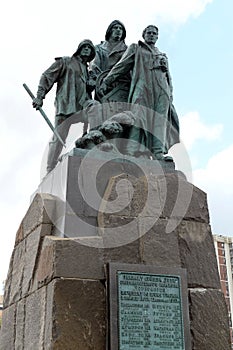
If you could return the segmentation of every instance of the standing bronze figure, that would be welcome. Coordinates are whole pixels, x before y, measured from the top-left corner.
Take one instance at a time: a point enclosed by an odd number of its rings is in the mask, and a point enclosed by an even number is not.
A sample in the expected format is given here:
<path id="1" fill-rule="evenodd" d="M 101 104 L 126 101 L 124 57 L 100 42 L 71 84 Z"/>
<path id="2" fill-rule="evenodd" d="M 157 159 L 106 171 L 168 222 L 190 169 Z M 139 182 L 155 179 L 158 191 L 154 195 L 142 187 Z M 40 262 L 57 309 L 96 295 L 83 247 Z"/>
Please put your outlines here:
<path id="1" fill-rule="evenodd" d="M 37 96 L 33 101 L 33 107 L 37 109 L 43 105 L 43 100 L 56 82 L 57 86 L 55 102 L 56 111 L 55 120 L 55 128 L 59 129 L 59 134 L 64 141 L 68 134 L 70 126 L 71 116 L 87 107 L 92 103 L 91 96 L 92 87 L 89 85 L 88 62 L 92 61 L 95 56 L 95 49 L 93 43 L 89 40 L 83 40 L 79 45 L 75 53 L 70 57 L 60 57 L 56 58 L 54 63 L 42 74 L 38 87 Z M 60 154 L 62 150 L 62 145 L 55 135 L 50 143 L 47 164 L 47 172 L 49 172 L 56 166 Z M 76 118 L 75 122 L 87 122 L 83 118 L 85 114 L 81 112 Z"/>
<path id="2" fill-rule="evenodd" d="M 133 155 L 149 150 L 154 158 L 158 160 L 170 160 L 170 158 L 165 157 L 170 147 L 179 141 L 179 124 L 178 117 L 172 102 L 172 83 L 168 65 L 168 60 L 166 55 L 160 51 L 155 45 L 158 38 L 158 28 L 153 25 L 149 25 L 144 30 L 142 34 L 144 41 L 139 41 L 138 44 L 131 44 L 126 51 L 119 62 L 115 65 L 103 80 L 100 90 L 103 95 L 109 93 L 112 89 L 116 81 L 130 72 L 131 76 L 130 88 L 128 98 L 128 102 L 135 106 L 141 106 L 146 108 L 133 108 L 137 116 L 137 126 L 132 128 L 129 137 L 138 143 L 137 147 L 129 149 L 129 154 Z"/>

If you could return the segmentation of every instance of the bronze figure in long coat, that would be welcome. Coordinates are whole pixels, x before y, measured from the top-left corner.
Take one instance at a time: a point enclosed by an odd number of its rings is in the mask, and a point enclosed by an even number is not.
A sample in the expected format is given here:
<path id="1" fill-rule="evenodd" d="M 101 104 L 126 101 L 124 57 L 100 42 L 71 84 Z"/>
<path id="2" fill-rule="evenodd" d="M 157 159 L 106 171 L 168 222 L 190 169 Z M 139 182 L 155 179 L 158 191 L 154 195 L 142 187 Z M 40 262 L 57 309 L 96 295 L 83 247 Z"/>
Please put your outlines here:
<path id="1" fill-rule="evenodd" d="M 132 103 L 132 108 L 137 116 L 135 128 L 132 128 L 131 138 L 138 142 L 137 150 L 129 150 L 129 152 L 142 151 L 149 150 L 153 155 L 155 159 L 164 159 L 164 154 L 166 154 L 171 146 L 179 142 L 179 124 L 178 117 L 172 102 L 172 86 L 171 77 L 169 72 L 167 56 L 163 53 L 155 46 L 158 36 L 158 29 L 154 26 L 148 26 L 143 32 L 144 42 L 140 41 L 136 44 L 131 44 L 120 60 L 111 70 L 103 82 L 102 87 L 104 92 L 109 91 L 113 83 L 129 72 L 131 72 L 131 83 L 128 98 L 128 102 Z"/>
<path id="2" fill-rule="evenodd" d="M 37 95 L 33 102 L 33 107 L 37 109 L 43 105 L 43 100 L 55 83 L 57 85 L 55 101 L 56 114 L 55 117 L 55 127 L 59 129 L 59 134 L 65 142 L 71 123 L 75 121 L 70 117 L 80 111 L 90 104 L 91 98 L 91 87 L 89 91 L 88 83 L 89 79 L 87 65 L 95 56 L 95 49 L 93 43 L 87 39 L 80 43 L 75 53 L 70 57 L 58 57 L 55 61 L 42 75 L 40 79 L 38 88 Z M 62 145 L 55 136 L 50 143 L 47 164 L 47 172 L 50 172 L 56 165 L 62 149 Z M 75 122 L 86 122 L 81 117 L 81 113 L 79 119 L 77 117 Z"/>

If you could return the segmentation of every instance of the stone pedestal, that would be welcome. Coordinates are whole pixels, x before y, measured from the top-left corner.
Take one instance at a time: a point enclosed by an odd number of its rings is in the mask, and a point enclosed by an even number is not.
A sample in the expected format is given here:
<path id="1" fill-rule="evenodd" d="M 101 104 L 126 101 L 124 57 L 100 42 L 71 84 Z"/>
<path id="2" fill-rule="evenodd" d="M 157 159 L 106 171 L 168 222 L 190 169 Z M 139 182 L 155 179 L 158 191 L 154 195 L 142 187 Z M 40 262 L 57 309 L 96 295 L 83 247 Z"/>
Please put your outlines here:
<path id="1" fill-rule="evenodd" d="M 190 326 L 192 350 L 231 350 L 227 310 L 224 297 L 221 291 L 213 240 L 210 226 L 206 194 L 185 180 L 172 166 L 153 164 L 149 161 L 143 161 L 139 164 L 134 164 L 127 159 L 121 160 L 106 160 L 95 158 L 87 161 L 85 168 L 80 169 L 85 159 L 80 154 L 67 157 L 41 184 L 18 230 L 5 288 L 3 322 L 0 337 L 0 350 L 24 349 L 101 350 L 108 349 L 107 281 L 106 270 L 109 262 L 150 265 L 158 267 L 181 267 L 187 269 Z M 92 186 L 92 173 L 95 174 L 97 194 L 92 192 L 94 208 L 90 205 Z"/>

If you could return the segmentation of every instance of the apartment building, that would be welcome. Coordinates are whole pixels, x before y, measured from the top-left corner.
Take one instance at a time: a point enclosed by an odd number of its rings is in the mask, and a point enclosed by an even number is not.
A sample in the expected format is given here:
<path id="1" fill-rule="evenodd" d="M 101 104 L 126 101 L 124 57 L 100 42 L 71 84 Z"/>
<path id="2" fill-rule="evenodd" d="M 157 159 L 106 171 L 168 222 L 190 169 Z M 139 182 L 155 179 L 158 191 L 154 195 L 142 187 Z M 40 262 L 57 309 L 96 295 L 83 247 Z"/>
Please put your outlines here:
<path id="1" fill-rule="evenodd" d="M 233 318 L 233 237 L 229 237 L 218 235 L 213 235 L 216 254 L 221 284 L 221 287 L 224 294 L 228 310 L 231 336 L 232 344 L 232 350 L 233 348 L 233 324 L 232 326 Z"/>

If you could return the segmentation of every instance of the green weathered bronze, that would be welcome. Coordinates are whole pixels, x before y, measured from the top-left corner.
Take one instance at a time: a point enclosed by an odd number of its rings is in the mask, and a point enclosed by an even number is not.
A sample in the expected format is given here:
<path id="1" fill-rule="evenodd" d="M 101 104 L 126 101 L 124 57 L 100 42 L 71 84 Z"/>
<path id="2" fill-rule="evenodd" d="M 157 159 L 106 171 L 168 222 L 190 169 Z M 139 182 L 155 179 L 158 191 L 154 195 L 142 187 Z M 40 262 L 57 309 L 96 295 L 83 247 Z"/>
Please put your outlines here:
<path id="1" fill-rule="evenodd" d="M 86 107 L 91 103 L 91 93 L 92 87 L 88 85 L 89 79 L 87 65 L 95 56 L 95 49 L 93 43 L 89 40 L 83 40 L 79 45 L 75 53 L 70 57 L 61 57 L 55 58 L 55 62 L 42 74 L 38 87 L 37 96 L 33 101 L 33 107 L 37 109 L 41 108 L 43 104 L 43 100 L 56 82 L 57 84 L 57 88 L 55 102 L 56 111 L 55 122 L 55 127 L 64 141 L 69 133 L 70 123 L 69 118 Z M 58 141 L 57 137 L 54 137 L 50 144 L 47 165 L 47 172 L 51 171 L 56 165 L 62 149 L 62 144 Z M 75 122 L 86 122 L 83 118 L 84 114 L 78 114 Z"/>
<path id="2" fill-rule="evenodd" d="M 124 24 L 118 20 L 113 20 L 115 21 L 111 22 L 106 31 L 105 37 L 105 41 L 103 41 L 99 44 L 95 46 L 96 52 L 95 58 L 91 64 L 91 75 L 96 82 L 96 99 L 102 102 L 113 101 L 127 101 L 129 87 L 130 77 L 128 76 L 124 77 L 117 81 L 114 87 L 109 96 L 102 96 L 99 92 L 99 88 L 101 84 L 103 79 L 108 73 L 111 69 L 120 59 L 127 48 L 125 42 L 126 34 L 126 30 Z"/>
<path id="3" fill-rule="evenodd" d="M 181 290 L 180 276 L 159 275 L 144 273 L 139 273 L 118 271 L 118 297 L 119 319 L 119 350 L 128 349 L 147 350 L 172 350 L 176 349 L 181 350 L 185 349 L 182 309 Z"/>
<path id="4" fill-rule="evenodd" d="M 102 72 L 109 70 L 119 61 L 125 51 L 126 51 L 127 47 L 125 43 L 126 34 L 126 30 L 124 24 L 117 20 L 113 20 L 115 21 L 111 22 L 106 31 L 105 37 L 105 41 L 103 41 L 99 44 L 95 46 L 96 51 L 96 55 L 91 65 L 91 69 L 93 73 L 95 73 L 97 76 Z"/>
<path id="5" fill-rule="evenodd" d="M 137 114 L 137 122 L 136 127 L 131 129 L 131 132 L 128 137 L 138 142 L 136 148 L 130 146 L 129 153 L 133 155 L 137 152 L 144 151 L 149 149 L 152 153 L 155 159 L 162 160 L 172 145 L 179 142 L 179 124 L 178 117 L 172 102 L 172 83 L 169 71 L 167 56 L 154 46 L 158 38 L 158 28 L 152 25 L 150 25 L 144 29 L 142 35 L 145 41 L 139 41 L 138 44 L 131 44 L 126 51 L 119 62 L 115 65 L 104 79 L 100 88 L 100 93 L 104 95 L 108 94 L 113 89 L 116 82 L 127 74 L 131 73 L 131 83 L 128 98 L 128 102 L 136 106 L 139 105 L 145 107 L 144 109 L 140 108 L 135 108 L 135 114 Z"/>
<path id="6" fill-rule="evenodd" d="M 172 82 L 166 54 L 162 53 L 155 45 L 158 38 L 158 28 L 152 24 L 145 28 L 142 34 L 144 41 L 140 41 L 136 44 L 132 44 L 127 48 L 125 43 L 126 33 L 125 27 L 119 20 L 114 20 L 107 28 L 105 40 L 95 47 L 90 40 L 85 40 L 80 43 L 76 52 L 70 57 L 57 57 L 55 61 L 42 75 L 40 80 L 36 98 L 33 99 L 33 107 L 40 110 L 43 104 L 43 99 L 56 82 L 57 88 L 55 103 L 56 108 L 55 129 L 63 141 L 65 141 L 72 123 L 84 122 L 84 136 L 88 131 L 97 130 L 102 131 L 102 124 L 117 116 L 122 131 L 110 137 L 117 150 L 124 155 L 154 159 L 161 161 L 172 161 L 172 157 L 167 157 L 168 150 L 175 144 L 179 142 L 179 120 L 172 102 Z M 47 165 L 47 172 L 51 171 L 57 164 L 62 149 L 62 145 L 57 134 L 50 143 Z M 119 121 L 119 112 L 126 116 L 127 122 L 122 122 L 122 117 Z M 87 141 L 75 143 L 81 147 L 85 147 Z M 92 132 L 85 140 L 93 137 Z M 90 144 L 95 147 L 95 141 Z M 95 96 L 91 95 L 95 89 Z M 113 126 L 112 120 L 109 125 Z M 105 140 L 109 137 L 105 135 Z"/>
<path id="7" fill-rule="evenodd" d="M 109 341 L 111 350 L 191 350 L 190 332 L 189 325 L 188 301 L 187 278 L 185 269 L 142 264 L 126 264 L 111 262 L 108 267 L 109 289 L 109 324 L 110 336 Z"/>

